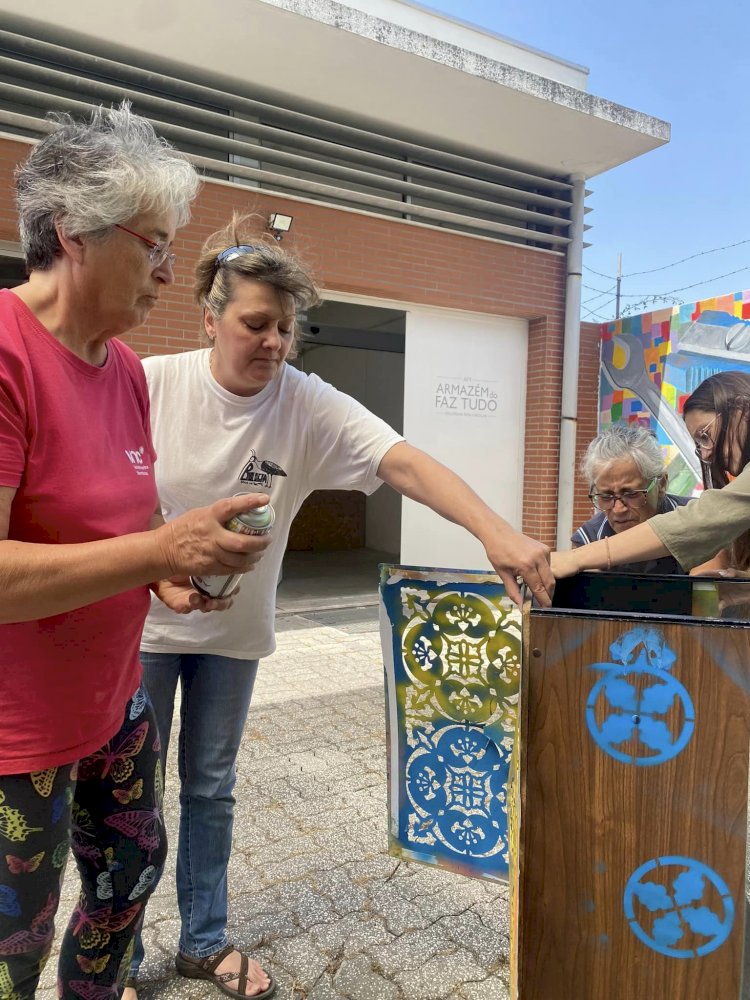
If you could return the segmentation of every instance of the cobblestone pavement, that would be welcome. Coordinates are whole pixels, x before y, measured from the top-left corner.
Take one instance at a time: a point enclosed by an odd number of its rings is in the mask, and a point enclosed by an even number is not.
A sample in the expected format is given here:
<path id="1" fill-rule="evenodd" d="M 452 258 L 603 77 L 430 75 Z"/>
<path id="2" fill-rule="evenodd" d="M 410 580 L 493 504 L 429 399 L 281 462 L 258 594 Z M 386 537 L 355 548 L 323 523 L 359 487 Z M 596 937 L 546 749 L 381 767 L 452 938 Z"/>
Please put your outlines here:
<path id="1" fill-rule="evenodd" d="M 230 867 L 229 935 L 234 944 L 258 958 L 278 979 L 278 1000 L 508 1000 L 508 888 L 396 860 L 387 855 L 386 814 L 386 768 L 382 663 L 375 607 L 280 617 L 277 652 L 261 664 L 239 760 L 233 858 Z M 138 1000 L 201 1000 L 222 995 L 213 986 L 176 976 L 173 965 L 179 930 L 174 891 L 174 857 L 147 909 L 144 935 L 147 949 Z M 177 802 L 174 758 L 167 768 L 166 816 L 171 839 L 176 840 Z M 58 921 L 58 936 L 77 895 L 75 867 L 70 864 Z M 37 996 L 42 1000 L 54 1000 L 55 957 L 46 968 Z"/>

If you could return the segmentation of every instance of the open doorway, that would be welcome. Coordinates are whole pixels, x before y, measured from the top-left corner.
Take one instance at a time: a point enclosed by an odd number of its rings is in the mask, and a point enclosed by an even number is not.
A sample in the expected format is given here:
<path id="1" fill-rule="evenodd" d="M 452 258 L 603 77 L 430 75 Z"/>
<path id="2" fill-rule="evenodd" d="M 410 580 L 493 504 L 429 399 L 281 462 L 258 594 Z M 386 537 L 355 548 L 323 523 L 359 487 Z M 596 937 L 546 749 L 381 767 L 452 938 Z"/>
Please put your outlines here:
<path id="1" fill-rule="evenodd" d="M 8 241 L 0 240 L 0 288 L 12 288 L 26 281 L 27 276 L 25 264 L 19 244 Z"/>
<path id="2" fill-rule="evenodd" d="M 279 611 L 372 604 L 377 600 L 378 562 L 399 561 L 401 529 L 401 497 L 385 484 L 369 497 L 358 491 L 315 491 L 304 503 L 292 525 L 276 600 Z M 302 334 L 297 357 L 289 363 L 305 372 L 314 374 L 356 399 L 400 433 L 403 429 L 405 312 L 391 308 L 331 300 L 309 311 L 301 324 Z"/>

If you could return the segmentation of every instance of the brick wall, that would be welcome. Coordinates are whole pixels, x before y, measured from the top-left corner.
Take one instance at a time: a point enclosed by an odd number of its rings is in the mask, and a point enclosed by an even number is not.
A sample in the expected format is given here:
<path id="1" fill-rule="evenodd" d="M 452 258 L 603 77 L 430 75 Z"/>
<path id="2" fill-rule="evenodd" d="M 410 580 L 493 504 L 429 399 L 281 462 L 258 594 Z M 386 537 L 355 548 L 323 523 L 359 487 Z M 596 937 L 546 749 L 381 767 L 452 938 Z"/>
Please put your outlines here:
<path id="1" fill-rule="evenodd" d="M 178 234 L 174 249 L 178 256 L 175 284 L 166 290 L 145 325 L 128 336 L 128 341 L 140 354 L 160 354 L 195 348 L 202 344 L 199 313 L 192 299 L 191 276 L 194 261 L 204 237 L 227 222 L 233 210 L 258 212 L 265 217 L 273 210 L 294 215 L 294 227 L 284 242 L 310 262 L 322 287 L 378 298 L 524 318 L 530 321 L 526 425 L 524 530 L 550 544 L 555 540 L 565 269 L 564 257 L 326 207 L 261 194 L 252 189 L 208 182 L 195 203 L 192 222 Z M 0 138 L 0 239 L 17 239 L 12 196 L 12 169 L 28 150 L 28 144 Z M 582 345 L 582 374 L 588 380 L 580 393 L 580 441 L 595 424 L 596 381 L 589 383 L 593 374 L 592 330 L 588 330 Z"/>

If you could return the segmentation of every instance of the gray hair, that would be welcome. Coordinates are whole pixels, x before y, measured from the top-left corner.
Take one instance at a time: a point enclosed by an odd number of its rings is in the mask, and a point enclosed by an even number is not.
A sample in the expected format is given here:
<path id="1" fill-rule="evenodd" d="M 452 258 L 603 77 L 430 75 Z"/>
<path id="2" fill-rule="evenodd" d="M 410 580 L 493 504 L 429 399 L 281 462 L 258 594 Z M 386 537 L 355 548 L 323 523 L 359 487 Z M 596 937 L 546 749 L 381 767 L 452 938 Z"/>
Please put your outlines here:
<path id="1" fill-rule="evenodd" d="M 591 441 L 581 463 L 581 470 L 587 482 L 593 484 L 604 469 L 614 461 L 629 458 L 633 460 L 644 480 L 648 481 L 662 475 L 665 470 L 664 456 L 653 431 L 638 424 L 615 423 L 606 428 Z"/>
<path id="2" fill-rule="evenodd" d="M 17 201 L 21 242 L 29 271 L 50 269 L 61 250 L 55 224 L 59 224 L 66 236 L 105 235 L 115 224 L 123 223 L 141 212 L 176 210 L 179 227 L 188 221 L 191 202 L 197 193 L 200 181 L 194 169 L 185 156 L 156 134 L 152 125 L 145 119 L 133 113 L 128 101 L 115 108 L 95 107 L 88 121 L 77 121 L 67 113 L 54 113 L 47 116 L 59 126 L 39 142 L 16 172 Z"/>

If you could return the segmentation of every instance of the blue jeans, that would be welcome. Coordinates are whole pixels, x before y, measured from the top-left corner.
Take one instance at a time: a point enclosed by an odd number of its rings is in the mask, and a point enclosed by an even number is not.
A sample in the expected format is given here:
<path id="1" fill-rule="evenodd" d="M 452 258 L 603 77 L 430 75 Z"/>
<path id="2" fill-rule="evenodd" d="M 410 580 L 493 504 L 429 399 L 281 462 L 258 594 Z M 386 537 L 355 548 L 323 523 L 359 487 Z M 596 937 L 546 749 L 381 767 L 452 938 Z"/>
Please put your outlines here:
<path id="1" fill-rule="evenodd" d="M 178 905 L 181 919 L 180 952 L 199 959 L 214 954 L 226 946 L 227 902 L 227 870 L 231 850 L 236 772 L 235 764 L 256 677 L 258 661 L 237 659 L 208 654 L 168 654 L 141 652 L 145 683 L 155 710 L 162 741 L 162 763 L 166 758 L 178 679 L 181 685 L 181 699 L 178 762 L 180 785 L 180 818 L 176 877 Z M 135 979 L 145 950 L 139 937 L 131 966 L 131 977 Z"/>

